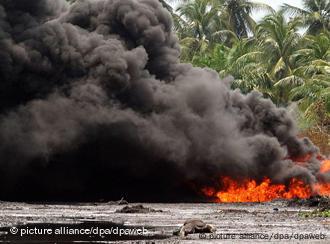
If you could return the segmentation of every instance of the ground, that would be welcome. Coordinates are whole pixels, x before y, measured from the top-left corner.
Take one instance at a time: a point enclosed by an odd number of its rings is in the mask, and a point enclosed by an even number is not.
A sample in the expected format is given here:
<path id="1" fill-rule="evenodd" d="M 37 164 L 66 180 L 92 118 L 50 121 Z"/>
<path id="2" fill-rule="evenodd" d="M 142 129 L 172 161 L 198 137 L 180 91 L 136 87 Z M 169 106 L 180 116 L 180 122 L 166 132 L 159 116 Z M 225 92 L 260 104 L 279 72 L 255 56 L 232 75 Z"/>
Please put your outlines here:
<path id="1" fill-rule="evenodd" d="M 218 238 L 218 240 L 207 240 L 208 242 L 221 243 L 256 243 L 276 243 L 280 239 L 287 241 L 290 237 L 292 243 L 311 243 L 310 238 L 314 239 L 313 243 L 329 243 L 330 237 L 330 219 L 318 217 L 312 218 L 303 218 L 303 213 L 314 210 L 307 207 L 288 207 L 286 201 L 276 201 L 267 203 L 214 204 L 198 204 L 194 203 L 186 204 L 152 204 L 142 203 L 146 207 L 162 211 L 146 213 L 121 213 L 115 212 L 125 206 L 111 203 L 57 204 L 33 204 L 0 202 L 0 240 L 24 241 L 33 240 L 54 241 L 54 240 L 67 241 L 73 238 L 64 235 L 55 237 L 44 235 L 41 239 L 33 235 L 24 235 L 19 232 L 15 235 L 9 233 L 10 228 L 16 227 L 18 231 L 22 229 L 45 228 L 51 228 L 65 226 L 69 228 L 83 227 L 88 228 L 92 227 L 107 228 L 116 226 L 123 227 L 145 228 L 148 232 L 143 237 L 125 236 L 120 237 L 121 242 L 130 243 L 134 240 L 141 240 L 134 243 L 153 243 L 152 241 L 167 243 L 201 243 L 201 238 Z M 193 218 L 202 219 L 205 223 L 213 225 L 217 230 L 215 234 L 195 234 L 189 235 L 183 239 L 173 235 L 173 231 L 178 230 L 186 220 Z M 116 241 L 116 237 L 103 235 L 99 241 Z M 81 241 L 91 237 L 73 236 Z M 234 240 L 228 234 L 236 234 Z M 267 237 L 267 242 L 263 239 Z M 227 240 L 223 238 L 231 238 Z"/>

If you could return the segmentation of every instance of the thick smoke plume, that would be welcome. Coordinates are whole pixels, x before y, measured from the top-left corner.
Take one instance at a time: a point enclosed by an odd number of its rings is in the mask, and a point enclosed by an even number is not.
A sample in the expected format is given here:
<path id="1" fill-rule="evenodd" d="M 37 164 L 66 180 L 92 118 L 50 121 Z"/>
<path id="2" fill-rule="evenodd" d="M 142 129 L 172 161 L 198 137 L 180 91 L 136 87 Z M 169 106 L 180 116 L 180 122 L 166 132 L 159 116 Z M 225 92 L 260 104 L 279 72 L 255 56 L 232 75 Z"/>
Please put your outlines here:
<path id="1" fill-rule="evenodd" d="M 237 179 L 270 177 L 274 182 L 287 183 L 291 177 L 298 177 L 308 183 L 317 181 L 320 164 L 313 155 L 308 166 L 298 165 L 289 159 L 311 153 L 316 156 L 317 150 L 307 139 L 297 139 L 297 132 L 293 121 L 284 109 L 279 108 L 256 92 L 246 95 L 230 90 L 230 82 L 221 80 L 214 71 L 179 63 L 180 50 L 177 38 L 172 31 L 172 24 L 170 15 L 157 0 L 80 0 L 71 7 L 63 0 L 0 0 L 0 200 L 70 200 L 117 199 L 124 196 L 131 200 L 165 201 L 186 200 L 196 195 L 193 186 L 214 183 L 221 174 Z"/>

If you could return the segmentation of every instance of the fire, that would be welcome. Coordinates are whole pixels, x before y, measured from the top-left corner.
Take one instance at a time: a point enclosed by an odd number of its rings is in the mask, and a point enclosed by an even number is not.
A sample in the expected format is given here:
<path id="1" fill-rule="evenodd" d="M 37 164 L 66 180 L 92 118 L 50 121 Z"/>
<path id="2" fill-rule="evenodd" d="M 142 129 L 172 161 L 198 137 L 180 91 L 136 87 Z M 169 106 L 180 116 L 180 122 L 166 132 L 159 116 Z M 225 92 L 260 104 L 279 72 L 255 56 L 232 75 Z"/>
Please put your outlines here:
<path id="1" fill-rule="evenodd" d="M 329 196 L 330 196 L 330 183 L 318 183 L 314 186 L 314 190 L 320 194 L 320 195 Z M 323 174 L 330 173 L 330 160 L 323 160 L 320 169 L 320 173 L 325 173 Z"/>
<path id="2" fill-rule="evenodd" d="M 321 173 L 325 173 L 329 171 L 330 171 L 330 160 L 324 160 L 322 163 L 320 170 Z"/>
<path id="3" fill-rule="evenodd" d="M 206 188 L 202 188 L 202 192 L 205 196 L 210 197 L 211 197 L 216 193 L 215 189 L 214 189 L 211 187 L 204 187 Z"/>
<path id="4" fill-rule="evenodd" d="M 232 179 L 228 177 L 222 177 L 222 183 L 223 185 L 222 190 L 217 192 L 216 190 L 209 187 L 202 190 L 207 196 L 216 198 L 216 202 L 262 202 L 269 201 L 280 198 L 288 199 L 297 197 L 300 198 L 305 198 L 309 197 L 311 193 L 311 189 L 307 186 L 301 181 L 296 179 L 292 179 L 288 188 L 284 185 L 280 184 L 272 184 L 270 179 L 266 178 L 259 184 L 254 180 L 246 180 L 241 183 L 239 183 Z"/>
<path id="5" fill-rule="evenodd" d="M 330 197 L 330 183 L 319 183 L 314 186 L 315 193 L 316 191 L 319 195 L 326 196 Z"/>
<path id="6" fill-rule="evenodd" d="M 308 198 L 314 194 L 318 194 L 328 196 L 330 196 L 330 183 L 317 183 L 313 185 L 307 184 L 301 180 L 293 177 L 288 185 L 272 183 L 269 178 L 264 178 L 260 183 L 252 179 L 247 179 L 241 182 L 239 182 L 229 177 L 223 177 L 220 179 L 221 189 L 219 190 L 213 187 L 205 187 L 201 190 L 204 195 L 215 200 L 215 202 L 261 202 L 270 201 L 276 199 L 286 199 L 299 198 L 303 199 Z M 323 160 L 320 169 L 320 173 L 325 173 L 330 172 L 330 160 Z"/>

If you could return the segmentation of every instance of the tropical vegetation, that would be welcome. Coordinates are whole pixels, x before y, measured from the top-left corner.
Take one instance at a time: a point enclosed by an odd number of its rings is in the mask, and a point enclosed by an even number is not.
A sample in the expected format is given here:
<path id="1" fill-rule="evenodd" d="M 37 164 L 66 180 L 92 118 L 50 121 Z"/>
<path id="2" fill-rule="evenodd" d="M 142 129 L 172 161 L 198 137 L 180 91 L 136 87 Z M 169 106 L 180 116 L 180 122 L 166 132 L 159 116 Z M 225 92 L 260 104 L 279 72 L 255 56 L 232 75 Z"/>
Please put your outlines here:
<path id="1" fill-rule="evenodd" d="M 174 28 L 180 40 L 182 48 L 181 60 L 202 67 L 209 67 L 217 71 L 222 78 L 230 76 L 233 78 L 232 89 L 240 89 L 244 94 L 254 90 L 258 91 L 271 100 L 279 106 L 294 108 L 303 129 L 314 130 L 323 135 L 329 135 L 330 127 L 330 0 L 303 0 L 303 9 L 285 3 L 277 12 L 269 6 L 253 0 L 159 0 L 163 5 L 173 16 Z M 257 21 L 252 18 L 257 11 L 267 14 L 261 20 Z M 330 136 L 327 137 L 328 143 L 330 142 Z"/>
<path id="2" fill-rule="evenodd" d="M 276 11 L 269 6 L 250 0 L 189 0 L 180 2 L 174 14 L 176 19 L 175 27 L 182 45 L 182 61 L 191 63 L 196 66 L 209 67 L 219 72 L 220 77 L 233 76 L 232 87 L 246 93 L 256 89 L 279 106 L 294 108 L 300 119 L 302 129 L 311 129 L 328 134 L 330 130 L 330 0 L 303 0 L 303 8 L 295 7 L 285 3 L 280 10 Z M 268 14 L 257 22 L 251 17 L 255 11 L 262 11 Z"/>

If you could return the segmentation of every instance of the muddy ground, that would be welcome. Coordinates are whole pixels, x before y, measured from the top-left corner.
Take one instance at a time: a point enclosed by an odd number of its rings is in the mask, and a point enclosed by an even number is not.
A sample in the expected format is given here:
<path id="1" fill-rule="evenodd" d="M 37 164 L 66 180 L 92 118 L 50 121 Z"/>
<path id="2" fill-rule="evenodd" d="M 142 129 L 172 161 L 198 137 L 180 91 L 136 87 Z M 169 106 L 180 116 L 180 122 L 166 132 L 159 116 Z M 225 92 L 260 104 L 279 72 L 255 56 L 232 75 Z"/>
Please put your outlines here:
<path id="1" fill-rule="evenodd" d="M 256 243 L 275 243 L 280 241 L 295 243 L 330 243 L 330 218 L 306 218 L 301 216 L 303 212 L 311 212 L 313 208 L 303 207 L 288 207 L 285 201 L 276 201 L 268 203 L 215 204 L 149 204 L 143 203 L 143 206 L 153 209 L 162 210 L 149 213 L 120 213 L 116 212 L 125 206 L 107 203 L 75 204 L 33 204 L 0 202 L 0 242 L 11 241 L 26 243 L 27 241 L 49 243 L 58 243 L 74 241 L 88 242 L 92 240 L 104 243 L 115 242 L 132 243 L 133 240 L 139 240 L 134 243 L 201 243 L 206 238 L 203 242 L 224 243 Z M 213 234 L 192 234 L 183 239 L 173 235 L 173 231 L 177 230 L 186 219 L 197 218 L 216 227 L 217 231 Z M 145 228 L 146 232 L 141 235 L 122 235 L 105 233 L 99 234 L 100 229 L 111 229 L 109 228 L 130 229 L 140 229 Z M 93 229 L 93 234 L 78 235 L 59 232 L 55 235 L 55 230 L 62 227 L 67 229 Z M 51 229 L 52 234 L 23 234 L 28 229 Z M 17 231 L 14 235 L 11 230 Z"/>

